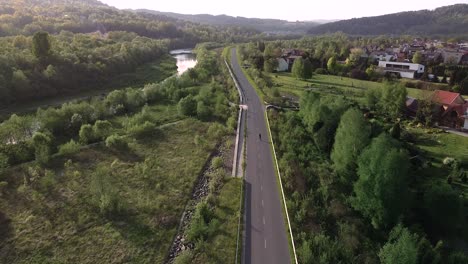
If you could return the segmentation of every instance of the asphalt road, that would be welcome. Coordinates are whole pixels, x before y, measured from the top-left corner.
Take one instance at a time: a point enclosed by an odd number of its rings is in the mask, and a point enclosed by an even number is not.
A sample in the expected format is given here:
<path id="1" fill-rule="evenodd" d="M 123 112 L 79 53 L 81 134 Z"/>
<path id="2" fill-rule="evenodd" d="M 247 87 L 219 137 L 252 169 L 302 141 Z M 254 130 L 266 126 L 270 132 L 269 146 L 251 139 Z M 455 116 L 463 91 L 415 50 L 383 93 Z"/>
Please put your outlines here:
<path id="1" fill-rule="evenodd" d="M 236 54 L 236 49 L 231 49 L 231 61 L 233 72 L 237 79 L 245 96 L 245 103 L 247 106 L 247 142 L 245 188 L 245 231 L 243 257 L 243 263 L 249 264 L 266 263 L 272 264 L 274 263 L 285 264 L 290 263 L 290 255 L 284 217 L 282 209 L 280 197 L 268 135 L 264 113 L 265 109 L 254 89 L 250 84 L 241 69 Z M 258 137 L 261 133 L 261 139 Z"/>

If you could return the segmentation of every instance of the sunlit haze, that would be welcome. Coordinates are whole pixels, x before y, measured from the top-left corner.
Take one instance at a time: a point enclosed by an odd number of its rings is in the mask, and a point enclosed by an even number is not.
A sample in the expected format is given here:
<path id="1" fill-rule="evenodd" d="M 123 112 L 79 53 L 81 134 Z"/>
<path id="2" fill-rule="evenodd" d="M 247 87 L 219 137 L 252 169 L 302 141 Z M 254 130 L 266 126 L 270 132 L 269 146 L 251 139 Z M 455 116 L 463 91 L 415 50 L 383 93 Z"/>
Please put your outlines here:
<path id="1" fill-rule="evenodd" d="M 425 9 L 433 9 L 442 6 L 450 5 L 458 3 L 467 3 L 467 1 L 459 0 L 434 0 L 418 1 L 396 0 L 389 2 L 378 2 L 369 0 L 355 1 L 334 0 L 318 1 L 303 0 L 288 2 L 281 2 L 261 0 L 214 1 L 212 0 L 201 0 L 197 1 L 189 0 L 167 1 L 139 0 L 101 0 L 107 4 L 122 9 L 148 9 L 167 12 L 172 12 L 186 14 L 211 14 L 215 15 L 224 14 L 234 16 L 265 18 L 274 18 L 292 21 L 300 20 L 333 19 L 344 19 L 368 16 L 374 16 L 404 11 L 411 11 Z"/>

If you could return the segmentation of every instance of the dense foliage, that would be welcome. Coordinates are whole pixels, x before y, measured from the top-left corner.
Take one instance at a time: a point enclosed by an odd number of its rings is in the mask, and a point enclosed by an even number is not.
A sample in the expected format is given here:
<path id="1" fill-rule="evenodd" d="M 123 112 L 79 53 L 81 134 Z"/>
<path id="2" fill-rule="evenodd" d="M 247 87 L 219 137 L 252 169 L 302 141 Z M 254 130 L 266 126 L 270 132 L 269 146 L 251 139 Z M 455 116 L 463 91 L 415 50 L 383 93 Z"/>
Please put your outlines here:
<path id="1" fill-rule="evenodd" d="M 274 142 L 278 147 L 279 165 L 283 181 L 300 263 L 431 263 L 436 264 L 457 261 L 465 264 L 466 256 L 458 252 L 452 241 L 456 238 L 462 238 L 465 231 L 457 236 L 451 231 L 460 230 L 466 211 L 461 209 L 461 201 L 454 186 L 446 184 L 429 187 L 414 181 L 420 171 L 420 166 L 409 158 L 409 153 L 415 151 L 409 145 L 407 132 L 401 132 L 398 124 L 394 125 L 368 118 L 360 109 L 343 102 L 341 96 L 304 92 L 299 112 L 270 111 Z M 376 113 L 389 122 L 395 114 L 400 116 L 402 109 L 396 107 L 394 114 L 385 110 L 389 103 L 382 94 L 377 94 L 374 99 L 375 104 L 382 106 Z M 396 89 L 389 89 L 390 96 L 398 98 L 400 91 Z M 400 139 L 400 134 L 406 133 L 405 139 Z M 319 133 L 325 126 L 327 133 Z"/>

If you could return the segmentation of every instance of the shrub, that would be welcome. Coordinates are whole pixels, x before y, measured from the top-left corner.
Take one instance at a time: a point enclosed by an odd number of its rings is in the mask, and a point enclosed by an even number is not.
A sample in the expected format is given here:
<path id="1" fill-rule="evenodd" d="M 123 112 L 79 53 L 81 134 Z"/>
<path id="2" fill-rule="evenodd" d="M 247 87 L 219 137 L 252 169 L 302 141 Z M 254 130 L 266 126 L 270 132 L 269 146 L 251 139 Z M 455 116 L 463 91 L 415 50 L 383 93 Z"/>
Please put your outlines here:
<path id="1" fill-rule="evenodd" d="M 59 155 L 71 155 L 78 152 L 80 147 L 80 144 L 72 139 L 70 141 L 60 146 L 58 151 Z"/>
<path id="2" fill-rule="evenodd" d="M 50 136 L 40 132 L 37 132 L 32 138 L 35 151 L 35 160 L 42 164 L 46 164 L 50 159 L 51 151 L 51 144 L 52 140 L 51 140 Z"/>
<path id="3" fill-rule="evenodd" d="M 315 71 L 316 74 L 325 74 L 328 72 L 323 68 L 317 68 Z"/>
<path id="4" fill-rule="evenodd" d="M 118 150 L 127 150 L 128 148 L 128 144 L 124 137 L 116 135 L 112 135 L 108 137 L 105 142 L 106 146 L 106 147 Z"/>
<path id="5" fill-rule="evenodd" d="M 199 101 L 197 104 L 197 117 L 201 120 L 208 120 L 212 115 L 212 113 L 210 109 L 203 101 Z"/>
<path id="6" fill-rule="evenodd" d="M 219 140 L 225 135 L 227 134 L 226 128 L 222 125 L 218 123 L 213 123 L 209 128 L 207 133 L 213 137 L 214 139 Z"/>
<path id="7" fill-rule="evenodd" d="M 224 162 L 222 158 L 220 157 L 215 157 L 214 159 L 213 157 L 212 164 L 213 168 L 216 169 L 220 168 L 222 167 Z"/>
<path id="8" fill-rule="evenodd" d="M 147 120 L 144 124 L 140 125 L 135 125 L 129 128 L 129 133 L 138 139 L 156 135 L 158 132 L 159 131 L 155 124 L 148 121 Z"/>
<path id="9" fill-rule="evenodd" d="M 56 179 L 56 175 L 53 171 L 47 170 L 46 170 L 44 175 L 40 180 L 40 184 L 41 188 L 45 191 L 49 191 L 55 186 L 57 182 Z"/>
<path id="10" fill-rule="evenodd" d="M 195 116 L 197 113 L 197 103 L 193 96 L 189 95 L 181 99 L 178 104 L 178 108 L 179 112 L 181 115 L 190 116 Z"/>
<path id="11" fill-rule="evenodd" d="M 119 197 L 118 192 L 109 169 L 103 166 L 96 169 L 92 176 L 90 185 L 93 203 L 97 206 L 102 214 L 110 216 L 120 212 L 122 208 L 122 204 Z"/>
<path id="12" fill-rule="evenodd" d="M 94 125 L 93 127 L 94 137 L 101 140 L 107 137 L 111 133 L 112 125 L 109 121 L 105 120 L 97 120 Z"/>
<path id="13" fill-rule="evenodd" d="M 83 144 L 87 144 L 91 143 L 95 141 L 95 137 L 93 127 L 89 124 L 84 124 L 86 125 L 82 125 L 79 132 L 79 141 Z"/>

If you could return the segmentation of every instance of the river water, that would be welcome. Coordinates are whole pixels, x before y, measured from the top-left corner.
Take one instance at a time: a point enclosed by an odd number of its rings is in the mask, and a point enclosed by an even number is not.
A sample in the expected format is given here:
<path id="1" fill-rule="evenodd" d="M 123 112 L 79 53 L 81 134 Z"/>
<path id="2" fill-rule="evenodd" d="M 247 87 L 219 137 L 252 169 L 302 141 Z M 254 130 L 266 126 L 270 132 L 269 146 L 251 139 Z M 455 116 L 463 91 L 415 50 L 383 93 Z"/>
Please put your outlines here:
<path id="1" fill-rule="evenodd" d="M 177 67 L 178 75 L 182 74 L 189 69 L 194 67 L 197 63 L 196 56 L 190 49 L 185 49 L 181 50 L 173 50 L 169 53 L 177 60 Z"/>

